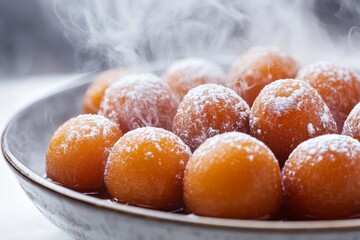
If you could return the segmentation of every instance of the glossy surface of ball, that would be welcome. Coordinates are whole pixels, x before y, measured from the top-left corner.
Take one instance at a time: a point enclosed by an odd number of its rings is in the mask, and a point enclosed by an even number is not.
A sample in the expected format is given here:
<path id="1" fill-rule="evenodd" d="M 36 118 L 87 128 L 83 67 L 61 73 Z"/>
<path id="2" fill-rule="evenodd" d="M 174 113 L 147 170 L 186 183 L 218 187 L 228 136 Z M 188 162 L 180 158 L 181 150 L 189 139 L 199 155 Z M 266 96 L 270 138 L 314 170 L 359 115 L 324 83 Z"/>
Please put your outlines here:
<path id="1" fill-rule="evenodd" d="M 225 218 L 248 219 L 266 219 L 276 215 L 281 203 L 282 193 L 281 178 L 279 164 L 269 148 L 259 141 L 246 134 L 233 132 L 231 133 L 225 133 L 206 140 L 194 153 L 190 159 L 186 167 L 184 179 L 184 198 L 187 211 L 198 215 Z"/>
<path id="2" fill-rule="evenodd" d="M 161 210 L 176 210 L 182 207 L 183 203 L 182 195 L 183 191 L 183 175 L 186 164 L 191 154 L 189 147 L 184 144 L 179 137 L 172 133 L 163 129 L 150 127 L 145 127 L 134 130 L 127 133 L 116 143 L 109 157 L 108 163 L 106 167 L 105 182 L 107 189 L 111 197 L 122 203 L 134 205 Z"/>
<path id="3" fill-rule="evenodd" d="M 325 135 L 314 138 L 300 144 L 291 154 L 283 169 L 283 180 L 285 195 L 285 201 L 288 209 L 296 218 L 305 219 L 340 219 L 354 217 L 360 213 L 360 143 L 356 140 L 348 136 L 332 134 L 334 135 Z"/>

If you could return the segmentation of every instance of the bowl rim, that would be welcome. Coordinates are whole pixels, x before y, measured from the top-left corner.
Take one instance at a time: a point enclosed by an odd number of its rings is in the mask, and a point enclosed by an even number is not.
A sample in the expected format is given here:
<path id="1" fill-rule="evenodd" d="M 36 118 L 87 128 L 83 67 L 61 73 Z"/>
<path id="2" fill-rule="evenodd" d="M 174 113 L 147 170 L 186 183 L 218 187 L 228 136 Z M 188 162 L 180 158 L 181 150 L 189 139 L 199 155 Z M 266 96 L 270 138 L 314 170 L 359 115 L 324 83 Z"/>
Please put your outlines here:
<path id="1" fill-rule="evenodd" d="M 21 161 L 16 158 L 10 150 L 7 136 L 12 126 L 21 115 L 30 107 L 47 99 L 47 98 L 73 88 L 84 86 L 89 83 L 89 74 L 75 79 L 74 83 L 67 84 L 49 94 L 45 95 L 23 107 L 12 116 L 4 128 L 1 138 L 1 147 L 4 158 L 7 163 L 13 171 L 19 174 L 33 184 L 52 192 L 93 207 L 110 211 L 114 213 L 123 214 L 170 223 L 190 226 L 205 227 L 217 229 L 224 229 L 248 231 L 269 232 L 297 232 L 301 231 L 305 232 L 324 231 L 355 230 L 360 230 L 360 219 L 329 220 L 305 221 L 292 221 L 252 220 L 230 219 L 207 217 L 191 214 L 189 215 L 166 212 L 118 203 L 113 202 L 109 200 L 101 199 L 84 194 L 64 187 L 48 180 L 32 171 L 25 165 Z"/>

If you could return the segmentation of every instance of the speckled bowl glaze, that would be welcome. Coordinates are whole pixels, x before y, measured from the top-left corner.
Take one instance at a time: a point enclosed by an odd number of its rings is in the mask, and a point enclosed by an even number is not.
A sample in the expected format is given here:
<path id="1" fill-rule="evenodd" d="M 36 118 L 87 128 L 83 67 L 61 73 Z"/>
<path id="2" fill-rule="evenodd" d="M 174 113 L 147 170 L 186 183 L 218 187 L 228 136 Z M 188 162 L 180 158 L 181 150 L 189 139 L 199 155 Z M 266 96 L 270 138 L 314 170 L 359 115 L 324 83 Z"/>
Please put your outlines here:
<path id="1" fill-rule="evenodd" d="M 76 84 L 33 103 L 14 116 L 7 126 L 2 137 L 2 150 L 6 160 L 25 192 L 37 207 L 51 222 L 76 239 L 164 239 L 182 240 L 249 239 L 273 240 L 290 239 L 294 240 L 307 239 L 321 239 L 325 240 L 338 239 L 360 239 L 360 219 L 350 220 L 324 221 L 298 221 L 300 222 L 234 220 L 203 217 L 162 212 L 131 206 L 114 203 L 79 193 L 60 186 L 44 178 L 45 166 L 45 154 L 47 146 L 52 134 L 58 126 L 70 118 L 81 113 L 81 98 L 89 82 L 93 79 L 95 75 L 90 75 L 76 82 Z"/>

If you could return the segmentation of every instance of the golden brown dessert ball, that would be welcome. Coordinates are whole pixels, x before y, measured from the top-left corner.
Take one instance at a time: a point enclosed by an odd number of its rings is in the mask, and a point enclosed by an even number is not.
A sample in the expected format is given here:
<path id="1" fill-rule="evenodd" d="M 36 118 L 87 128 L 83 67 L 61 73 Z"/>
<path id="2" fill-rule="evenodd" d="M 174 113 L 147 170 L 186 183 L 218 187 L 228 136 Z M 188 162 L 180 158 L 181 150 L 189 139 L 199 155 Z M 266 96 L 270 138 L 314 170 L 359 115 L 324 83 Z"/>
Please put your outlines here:
<path id="1" fill-rule="evenodd" d="M 158 77 L 152 74 L 131 74 L 122 78 L 122 80 L 114 83 L 107 89 L 100 108 L 99 114 L 102 115 L 119 124 L 121 130 L 124 133 L 136 128 L 148 126 L 159 127 L 169 130 L 171 130 L 173 118 L 176 112 L 178 105 L 178 101 L 164 81 Z"/>
<path id="2" fill-rule="evenodd" d="M 225 132 L 238 131 L 249 133 L 249 121 L 250 109 L 246 102 L 232 90 L 223 86 L 214 84 L 204 84 L 190 90 L 183 99 L 174 118 L 172 131 L 181 138 L 193 151 L 208 138 Z"/>
<path id="3" fill-rule="evenodd" d="M 293 78 L 296 76 L 298 69 L 298 63 L 291 57 L 275 48 L 255 47 L 249 50 L 238 58 L 233 64 L 230 71 L 230 87 L 234 89 L 251 107 L 253 102 L 264 86 L 278 79 Z"/>
<path id="4" fill-rule="evenodd" d="M 85 93 L 83 97 L 83 101 L 82 106 L 84 114 L 85 113 L 93 114 L 97 114 L 100 108 L 100 104 L 107 88 L 111 85 L 110 84 L 121 79 L 122 77 L 127 75 L 131 73 L 129 70 L 121 69 L 114 69 L 106 72 L 97 77 L 94 81 L 88 88 Z"/>
<path id="5" fill-rule="evenodd" d="M 168 84 L 173 92 L 177 95 L 178 99 L 181 100 L 186 94 L 189 90 L 200 85 L 208 83 L 223 84 L 225 83 L 225 74 L 220 66 L 208 60 L 201 58 L 185 58 L 174 63 L 170 66 L 164 75 L 164 79 Z"/>
<path id="6" fill-rule="evenodd" d="M 336 219 L 351 218 L 360 213 L 360 143 L 356 140 L 348 136 L 332 134 L 330 135 L 325 135 L 310 139 L 300 144 L 291 154 L 283 169 L 283 180 L 285 201 L 288 209 L 295 218 L 306 219 Z"/>
<path id="7" fill-rule="evenodd" d="M 251 109 L 253 114 L 250 117 L 250 129 L 251 135 L 264 142 L 273 152 L 281 164 L 287 159 L 289 155 L 296 146 L 307 139 L 317 136 L 329 133 L 336 133 L 337 129 L 336 124 L 331 114 L 329 109 L 315 89 L 305 82 L 300 80 L 288 79 L 283 80 L 278 80 L 266 86 L 260 93 L 256 99 Z"/>
<path id="8" fill-rule="evenodd" d="M 103 185 L 103 181 L 105 165 L 110 151 L 112 147 L 122 134 L 117 125 L 106 118 L 101 116 L 88 114 L 86 115 L 80 115 L 69 120 L 59 127 L 55 132 L 49 144 L 46 155 L 46 169 L 47 177 L 54 181 L 59 183 L 64 186 L 73 189 L 81 191 L 98 191 Z"/>
<path id="9" fill-rule="evenodd" d="M 353 109 L 348 116 L 345 122 L 344 123 L 342 134 L 350 136 L 360 141 L 360 103 L 358 103 Z"/>
<path id="10" fill-rule="evenodd" d="M 191 154 L 189 147 L 184 144 L 181 139 L 174 134 L 163 129 L 150 127 L 145 127 L 134 130 L 127 133 L 115 144 L 110 156 L 106 167 L 105 182 L 108 191 L 111 197 L 122 203 L 134 205 L 161 210 L 176 210 L 183 206 L 182 194 L 183 182 L 183 173 L 187 162 Z"/>
<path id="11" fill-rule="evenodd" d="M 232 132 L 218 135 L 208 139 L 194 152 L 186 167 L 184 178 L 184 199 L 187 212 L 199 215 L 226 218 L 249 219 L 266 219 L 271 218 L 276 215 L 280 206 L 282 198 L 282 190 L 280 170 L 278 162 L 273 154 L 267 146 L 256 139 L 244 133 Z"/>
<path id="12" fill-rule="evenodd" d="M 347 116 L 353 108 L 360 100 L 360 79 L 349 69 L 332 63 L 322 62 L 317 62 L 300 70 L 297 78 L 305 81 L 315 88 L 328 106 L 337 124 L 339 132 L 341 132 L 344 122 Z"/>

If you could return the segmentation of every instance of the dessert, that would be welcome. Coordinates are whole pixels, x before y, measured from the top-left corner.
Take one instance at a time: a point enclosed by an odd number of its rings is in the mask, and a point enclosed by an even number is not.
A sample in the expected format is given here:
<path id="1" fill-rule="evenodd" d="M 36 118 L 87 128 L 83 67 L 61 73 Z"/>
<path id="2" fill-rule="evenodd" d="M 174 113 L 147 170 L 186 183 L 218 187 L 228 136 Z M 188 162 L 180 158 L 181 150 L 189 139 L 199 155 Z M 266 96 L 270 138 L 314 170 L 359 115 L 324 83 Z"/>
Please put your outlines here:
<path id="1" fill-rule="evenodd" d="M 178 106 L 178 102 L 166 83 L 158 77 L 152 74 L 131 74 L 122 78 L 122 80 L 114 83 L 106 90 L 105 95 L 102 101 L 99 114 L 102 115 L 119 124 L 121 131 L 124 133 L 134 129 L 147 126 L 160 127 L 169 130 L 171 130 L 173 118 L 176 112 Z"/>
<path id="2" fill-rule="evenodd" d="M 249 121 L 250 109 L 246 102 L 232 90 L 223 86 L 214 84 L 204 84 L 190 90 L 185 96 L 180 104 L 174 119 L 172 128 L 174 133 L 178 135 L 193 151 L 208 138 L 225 132 L 238 131 L 249 133 Z"/>
<path id="3" fill-rule="evenodd" d="M 296 146 L 302 142 L 313 137 L 325 134 L 337 132 L 337 127 L 329 109 L 315 89 L 305 82 L 300 80 L 290 79 L 285 79 L 273 82 L 266 86 L 260 93 L 256 99 L 251 109 L 253 114 L 250 117 L 250 129 L 251 135 L 264 142 L 273 152 L 282 165 Z"/>
<path id="4" fill-rule="evenodd" d="M 325 135 L 310 139 L 300 144 L 291 154 L 283 169 L 283 180 L 285 201 L 288 211 L 290 211 L 294 218 L 307 219 L 341 219 L 354 217 L 360 213 L 360 143 L 356 140 L 348 136 L 331 134 L 333 135 Z"/>
<path id="5" fill-rule="evenodd" d="M 104 169 L 110 151 L 113 145 L 122 135 L 117 125 L 104 117 L 96 115 L 87 114 L 78 116 L 70 119 L 58 128 L 53 135 L 49 144 L 46 155 L 46 173 L 48 178 L 66 187 L 80 191 L 86 192 L 99 191 L 103 186 Z"/>
<path id="6" fill-rule="evenodd" d="M 282 190 L 280 170 L 279 165 L 275 157 L 270 150 L 265 144 L 248 135 L 243 133 L 232 132 L 218 135 L 208 139 L 194 152 L 186 167 L 184 178 L 184 199 L 187 212 L 205 216 L 227 218 L 250 219 L 267 219 L 276 215 L 281 203 L 282 195 Z"/>
<path id="7" fill-rule="evenodd" d="M 360 100 L 360 80 L 350 69 L 328 62 L 317 62 L 306 67 L 300 70 L 297 78 L 305 81 L 315 88 L 328 106 L 337 124 L 339 132 L 341 132 L 344 122 L 347 116 L 353 108 Z"/>
<path id="8" fill-rule="evenodd" d="M 114 146 L 108 160 L 106 167 L 105 178 L 105 182 L 108 192 L 112 198 L 122 203 L 146 207 L 161 210 L 177 210 L 183 206 L 182 193 L 184 168 L 191 154 L 189 147 L 184 144 L 181 139 L 174 134 L 163 129 L 151 127 L 145 127 L 130 131 L 123 136 Z"/>
<path id="9" fill-rule="evenodd" d="M 297 75 L 298 65 L 296 61 L 288 55 L 274 48 L 258 47 L 254 47 L 249 50 L 238 58 L 233 64 L 230 71 L 230 81 L 229 85 L 252 107 L 253 102 L 263 87 L 272 82 L 279 79 L 293 78 Z"/>

